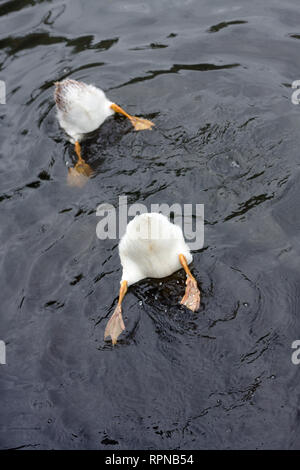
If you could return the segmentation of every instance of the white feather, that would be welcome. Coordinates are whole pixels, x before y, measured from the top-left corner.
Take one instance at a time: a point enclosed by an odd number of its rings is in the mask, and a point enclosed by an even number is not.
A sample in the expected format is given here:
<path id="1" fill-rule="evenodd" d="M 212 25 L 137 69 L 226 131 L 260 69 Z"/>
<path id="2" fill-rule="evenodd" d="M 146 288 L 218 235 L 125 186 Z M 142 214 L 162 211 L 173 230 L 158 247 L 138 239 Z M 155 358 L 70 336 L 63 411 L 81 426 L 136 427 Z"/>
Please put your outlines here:
<path id="1" fill-rule="evenodd" d="M 189 248 L 185 242 L 182 231 L 180 227 L 171 223 L 164 215 L 157 213 L 146 213 L 135 217 L 127 226 L 126 231 L 119 244 L 119 253 L 123 270 L 121 282 L 125 280 L 131 285 L 145 278 L 163 278 L 173 273 L 182 268 L 179 259 L 179 254 L 183 254 L 186 258 L 188 264 L 192 263 L 192 256 Z"/>
<path id="2" fill-rule="evenodd" d="M 56 100 L 57 104 L 57 116 L 60 125 L 70 137 L 71 142 L 79 141 L 83 139 L 84 134 L 91 132 L 97 129 L 102 125 L 106 118 L 114 114 L 114 112 L 111 108 L 112 102 L 108 99 L 103 91 L 95 86 L 68 79 L 58 83 L 59 89 L 59 100 Z M 58 101 L 62 102 L 61 106 L 58 105 Z"/>

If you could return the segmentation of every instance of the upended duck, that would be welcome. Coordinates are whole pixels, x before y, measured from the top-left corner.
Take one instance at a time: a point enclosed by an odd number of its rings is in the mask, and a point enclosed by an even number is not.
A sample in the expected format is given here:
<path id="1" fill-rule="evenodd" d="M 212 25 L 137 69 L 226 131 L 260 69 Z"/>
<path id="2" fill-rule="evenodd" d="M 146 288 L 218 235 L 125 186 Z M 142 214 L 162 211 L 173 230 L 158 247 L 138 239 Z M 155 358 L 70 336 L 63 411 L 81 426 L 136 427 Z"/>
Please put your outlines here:
<path id="1" fill-rule="evenodd" d="M 82 159 L 80 143 L 85 135 L 99 128 L 107 118 L 115 113 L 119 113 L 127 117 L 132 124 L 135 130 L 151 129 L 154 123 L 146 119 L 136 117 L 130 115 L 119 106 L 109 100 L 101 89 L 89 84 L 71 79 L 67 79 L 55 83 L 54 97 L 57 110 L 57 117 L 60 125 L 69 137 L 70 142 L 75 145 L 75 150 L 78 160 L 74 168 L 69 168 L 69 184 L 81 184 L 82 180 L 78 175 L 85 177 L 89 177 L 93 173 L 91 167 Z"/>
<path id="2" fill-rule="evenodd" d="M 192 256 L 189 248 L 185 242 L 182 231 L 180 227 L 171 223 L 167 217 L 159 213 L 147 213 L 136 216 L 133 220 L 128 223 L 126 231 L 119 244 L 119 254 L 123 270 L 120 285 L 119 300 L 116 308 L 107 324 L 104 335 L 104 339 L 111 337 L 112 345 L 116 344 L 117 339 L 125 328 L 122 316 L 122 302 L 129 286 L 145 278 L 163 278 L 170 275 L 183 267 L 187 275 L 185 295 L 180 302 L 192 311 L 198 311 L 200 304 L 200 292 L 198 288 L 196 280 L 191 273 L 188 266 L 192 261 Z"/>

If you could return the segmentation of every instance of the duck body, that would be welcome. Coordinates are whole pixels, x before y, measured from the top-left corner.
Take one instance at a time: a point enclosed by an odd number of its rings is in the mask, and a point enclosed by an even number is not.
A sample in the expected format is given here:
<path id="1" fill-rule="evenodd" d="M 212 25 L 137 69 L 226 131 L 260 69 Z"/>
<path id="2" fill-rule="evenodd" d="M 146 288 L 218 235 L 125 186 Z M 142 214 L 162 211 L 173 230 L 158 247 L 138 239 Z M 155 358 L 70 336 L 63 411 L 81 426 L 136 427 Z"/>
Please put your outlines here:
<path id="1" fill-rule="evenodd" d="M 109 100 L 101 89 L 89 84 L 71 79 L 67 79 L 55 83 L 54 97 L 57 111 L 57 118 L 60 125 L 69 137 L 69 141 L 75 145 L 75 151 L 78 158 L 77 162 L 73 168 L 68 167 L 68 183 L 73 186 L 82 186 L 93 173 L 92 168 L 82 159 L 80 142 L 86 135 L 98 129 L 108 117 L 116 113 L 120 113 L 129 119 L 134 129 L 138 131 L 148 129 L 152 129 L 154 123 L 146 119 L 132 116 L 119 106 Z"/>
<path id="2" fill-rule="evenodd" d="M 190 250 L 185 241 L 180 227 L 170 222 L 167 217 L 159 213 L 146 213 L 135 217 L 127 226 L 126 232 L 120 242 L 119 247 L 119 253 L 123 270 L 121 282 L 127 280 L 128 286 L 146 278 L 162 278 L 168 276 L 182 268 L 179 258 L 180 253 L 184 255 L 189 265 L 193 260 Z"/>
<path id="3" fill-rule="evenodd" d="M 72 143 L 79 142 L 83 139 L 84 135 L 94 131 L 99 128 L 108 117 L 114 114 L 114 110 L 111 107 L 113 103 L 108 99 L 103 91 L 95 86 L 71 79 L 67 79 L 60 82 L 56 82 L 55 95 L 55 99 L 57 111 L 57 116 L 60 126 L 64 129 Z"/>
<path id="4" fill-rule="evenodd" d="M 184 240 L 183 234 L 180 227 L 171 223 L 166 216 L 159 213 L 144 213 L 134 218 L 127 226 L 126 231 L 119 244 L 119 253 L 123 270 L 118 303 L 106 326 L 104 338 L 111 337 L 113 345 L 116 344 L 118 336 L 124 331 L 125 327 L 122 315 L 122 302 L 129 286 L 145 278 L 162 278 L 167 276 L 182 268 L 185 270 L 187 276 L 185 295 L 180 302 L 193 312 L 198 310 L 200 305 L 200 292 L 197 285 L 197 282 L 190 271 L 188 265 L 192 260 L 192 256 L 188 247 Z"/>

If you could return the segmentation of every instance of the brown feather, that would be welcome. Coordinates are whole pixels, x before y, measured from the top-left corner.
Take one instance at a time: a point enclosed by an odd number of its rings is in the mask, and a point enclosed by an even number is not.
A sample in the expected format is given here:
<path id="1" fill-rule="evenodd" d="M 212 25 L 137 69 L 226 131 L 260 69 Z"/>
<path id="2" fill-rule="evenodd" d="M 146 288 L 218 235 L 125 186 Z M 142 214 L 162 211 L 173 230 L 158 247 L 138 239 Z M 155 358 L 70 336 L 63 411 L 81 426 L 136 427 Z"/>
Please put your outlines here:
<path id="1" fill-rule="evenodd" d="M 66 111 L 67 110 L 66 101 L 64 97 L 64 91 L 63 93 L 64 86 L 64 82 L 55 82 L 55 85 L 54 98 L 57 108 L 62 111 Z"/>
<path id="2" fill-rule="evenodd" d="M 67 88 L 72 87 L 78 87 L 82 88 L 86 85 L 82 82 L 81 82 L 71 79 L 66 79 L 62 81 L 53 83 L 55 86 L 54 97 L 56 104 L 59 110 L 63 111 L 67 111 L 67 103 L 66 96 L 65 98 Z"/>

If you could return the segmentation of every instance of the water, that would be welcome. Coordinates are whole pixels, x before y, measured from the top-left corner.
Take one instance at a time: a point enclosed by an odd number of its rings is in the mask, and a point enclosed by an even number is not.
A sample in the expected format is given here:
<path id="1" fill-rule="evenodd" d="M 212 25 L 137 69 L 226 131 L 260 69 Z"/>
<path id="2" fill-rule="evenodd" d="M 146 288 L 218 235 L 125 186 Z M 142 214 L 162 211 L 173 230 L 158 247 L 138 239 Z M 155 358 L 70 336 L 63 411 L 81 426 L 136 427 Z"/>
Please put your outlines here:
<path id="1" fill-rule="evenodd" d="M 300 108 L 291 103 L 292 81 L 299 79 L 300 9 L 297 1 L 234 2 L 183 0 L 142 2 L 133 0 L 104 1 L 1 1 L 0 78 L 7 83 L 7 105 L 0 105 L 1 132 L 1 305 L 0 338 L 6 342 L 7 365 L 1 365 L 0 448 L 71 449 L 240 449 L 299 449 L 299 367 L 291 363 L 291 343 L 299 338 L 299 267 L 300 255 L 299 188 Z M 164 281 L 145 280 L 130 288 L 123 303 L 127 330 L 115 348 L 103 341 L 104 327 L 116 303 L 121 273 L 116 240 L 100 241 L 96 235 L 96 207 L 103 201 L 118 206 L 119 195 L 128 195 L 128 203 L 205 203 L 205 245 L 194 253 L 193 271 L 202 291 L 201 311 L 195 315 L 179 305 L 184 289 L 184 273 L 180 271 Z M 68 76 L 101 86 L 112 100 L 134 113 L 155 121 L 155 131 L 135 133 L 123 117 L 110 118 L 83 146 L 83 154 L 96 173 L 84 188 L 70 188 L 66 183 L 67 165 L 75 161 L 74 151 L 56 122 L 53 101 L 53 82 Z"/>

